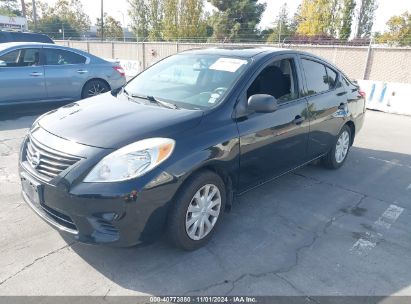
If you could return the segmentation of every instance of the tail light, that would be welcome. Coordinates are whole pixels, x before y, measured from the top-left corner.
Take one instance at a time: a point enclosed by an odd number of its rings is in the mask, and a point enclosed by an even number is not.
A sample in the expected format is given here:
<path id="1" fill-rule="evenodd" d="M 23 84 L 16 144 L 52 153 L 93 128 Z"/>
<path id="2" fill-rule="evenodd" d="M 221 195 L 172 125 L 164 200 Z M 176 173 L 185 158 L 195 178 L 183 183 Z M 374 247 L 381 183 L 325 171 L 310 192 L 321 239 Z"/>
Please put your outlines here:
<path id="1" fill-rule="evenodd" d="M 360 96 L 364 98 L 366 97 L 366 93 L 360 89 L 359 91 L 358 91 Z"/>
<path id="2" fill-rule="evenodd" d="M 113 66 L 113 69 L 117 71 L 122 77 L 125 77 L 125 73 L 124 69 L 120 66 Z"/>

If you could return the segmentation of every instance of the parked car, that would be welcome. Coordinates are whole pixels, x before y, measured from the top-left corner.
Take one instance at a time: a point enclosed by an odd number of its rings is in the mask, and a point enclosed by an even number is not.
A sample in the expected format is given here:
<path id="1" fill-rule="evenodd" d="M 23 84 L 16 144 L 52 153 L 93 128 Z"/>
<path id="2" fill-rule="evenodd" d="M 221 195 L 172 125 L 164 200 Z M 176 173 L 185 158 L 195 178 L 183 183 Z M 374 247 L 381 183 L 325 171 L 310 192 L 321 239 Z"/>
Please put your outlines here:
<path id="1" fill-rule="evenodd" d="M 52 39 L 48 36 L 44 34 L 36 33 L 22 32 L 4 31 L 0 31 L 0 43 L 13 42 L 29 42 L 50 43 L 54 43 Z"/>
<path id="2" fill-rule="evenodd" d="M 79 50 L 53 44 L 31 43 L 23 43 L 8 43 L 0 44 L 0 105 L 10 105 L 45 102 L 69 102 L 92 96 L 119 88 L 126 83 L 124 71 L 117 63 L 109 62 L 100 58 Z"/>
<path id="3" fill-rule="evenodd" d="M 187 51 L 164 59 L 141 73 L 118 92 L 108 93 L 62 107 L 45 114 L 35 122 L 22 145 L 19 165 L 24 199 L 41 217 L 54 227 L 82 242 L 127 246 L 152 241 L 165 231 L 174 244 L 187 250 L 193 250 L 205 244 L 211 237 L 222 219 L 224 210 L 232 205 L 234 197 L 317 159 L 321 159 L 328 168 L 337 169 L 343 165 L 356 135 L 363 125 L 365 109 L 364 93 L 336 67 L 314 55 L 292 50 L 261 48 L 228 49 L 224 48 Z"/>

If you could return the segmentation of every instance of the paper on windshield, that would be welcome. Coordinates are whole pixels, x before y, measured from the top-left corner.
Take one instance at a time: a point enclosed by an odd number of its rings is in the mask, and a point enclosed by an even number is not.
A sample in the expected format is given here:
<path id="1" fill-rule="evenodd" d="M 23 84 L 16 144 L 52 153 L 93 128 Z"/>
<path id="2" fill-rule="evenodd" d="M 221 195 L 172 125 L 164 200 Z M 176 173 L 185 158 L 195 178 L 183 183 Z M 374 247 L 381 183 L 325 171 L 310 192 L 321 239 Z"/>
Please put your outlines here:
<path id="1" fill-rule="evenodd" d="M 247 64 L 247 62 L 248 61 L 239 59 L 233 58 L 220 58 L 210 66 L 209 69 L 223 71 L 231 72 L 233 73 L 237 71 L 242 65 Z"/>

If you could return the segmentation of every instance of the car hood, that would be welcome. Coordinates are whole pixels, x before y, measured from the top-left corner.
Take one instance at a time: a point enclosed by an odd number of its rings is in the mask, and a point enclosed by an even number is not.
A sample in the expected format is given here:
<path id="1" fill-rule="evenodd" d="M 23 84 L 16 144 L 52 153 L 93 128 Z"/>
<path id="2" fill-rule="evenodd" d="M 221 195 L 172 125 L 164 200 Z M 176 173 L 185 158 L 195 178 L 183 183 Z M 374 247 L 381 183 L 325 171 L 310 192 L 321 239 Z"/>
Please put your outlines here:
<path id="1" fill-rule="evenodd" d="M 107 93 L 67 105 L 47 113 L 41 117 L 38 121 L 39 126 L 51 133 L 59 137 L 85 145 L 102 148 L 118 148 L 141 139 L 153 137 L 165 137 L 174 138 L 177 134 L 193 128 L 200 122 L 203 115 L 203 111 L 182 109 L 171 109 L 156 105 L 142 104 L 134 102 L 124 98 L 118 98 L 109 93 Z"/>

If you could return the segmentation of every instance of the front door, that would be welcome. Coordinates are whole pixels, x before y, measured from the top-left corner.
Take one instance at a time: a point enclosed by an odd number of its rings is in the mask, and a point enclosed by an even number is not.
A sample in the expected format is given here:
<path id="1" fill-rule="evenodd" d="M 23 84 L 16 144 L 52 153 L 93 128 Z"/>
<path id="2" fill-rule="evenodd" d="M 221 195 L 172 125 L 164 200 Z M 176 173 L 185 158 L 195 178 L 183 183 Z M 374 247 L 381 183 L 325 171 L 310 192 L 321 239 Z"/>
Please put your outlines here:
<path id="1" fill-rule="evenodd" d="M 309 124 L 306 99 L 300 95 L 299 90 L 300 79 L 295 57 L 291 56 L 273 60 L 267 64 L 251 83 L 239 102 L 238 107 L 246 107 L 248 98 L 256 94 L 268 94 L 274 96 L 280 105 L 277 111 L 270 113 L 251 113 L 238 120 L 237 124 L 240 136 L 240 170 L 239 187 L 240 191 L 257 185 L 271 178 L 279 175 L 304 163 L 307 159 L 307 149 Z"/>
<path id="2" fill-rule="evenodd" d="M 8 52 L 0 56 L 0 103 L 31 102 L 43 100 L 47 99 L 47 95 L 45 87 L 44 72 L 44 68 L 41 64 L 40 59 L 40 48 L 23 48 Z"/>

